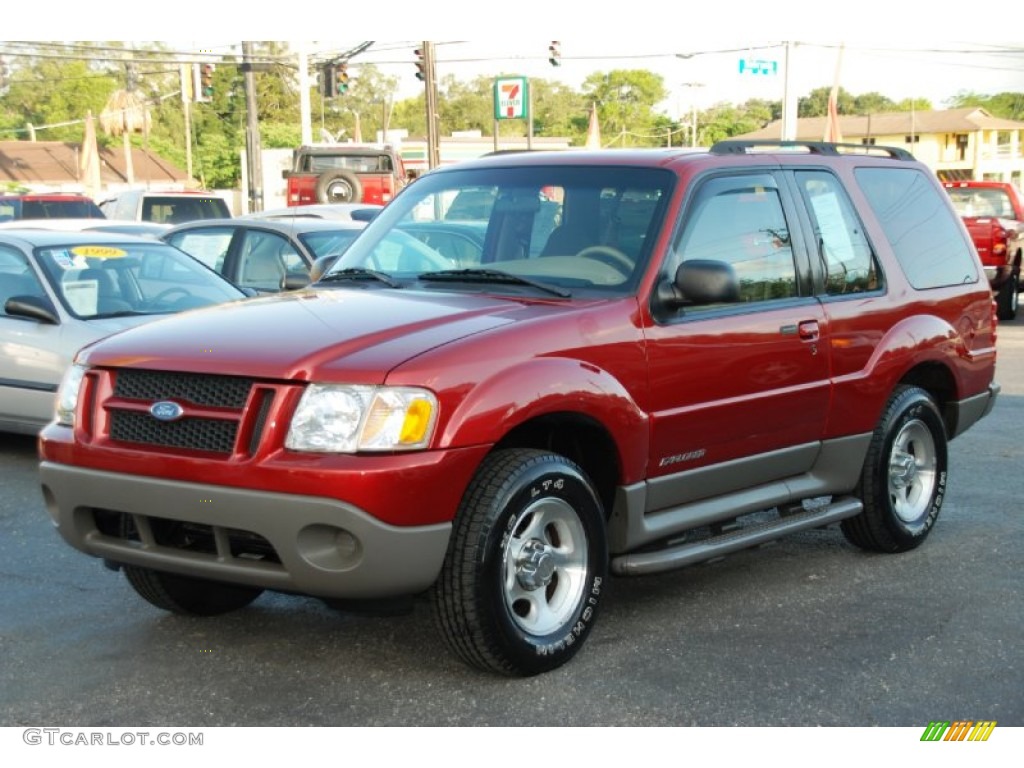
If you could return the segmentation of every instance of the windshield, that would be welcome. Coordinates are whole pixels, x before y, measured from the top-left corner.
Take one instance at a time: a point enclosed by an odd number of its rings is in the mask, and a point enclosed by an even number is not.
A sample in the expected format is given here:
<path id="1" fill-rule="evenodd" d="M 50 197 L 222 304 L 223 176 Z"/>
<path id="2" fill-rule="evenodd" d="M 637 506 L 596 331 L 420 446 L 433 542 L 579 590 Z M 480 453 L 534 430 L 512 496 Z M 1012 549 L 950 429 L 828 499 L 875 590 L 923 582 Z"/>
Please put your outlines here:
<path id="1" fill-rule="evenodd" d="M 128 243 L 116 240 L 108 243 L 84 243 L 37 249 L 35 257 L 57 296 L 71 314 L 82 319 L 129 314 L 164 314 L 240 298 L 245 295 L 217 274 L 175 248 L 161 243 Z"/>
<path id="2" fill-rule="evenodd" d="M 1015 218 L 1012 203 L 1007 192 L 997 188 L 948 188 L 947 190 L 959 215 L 966 217 L 990 217 Z"/>
<path id="3" fill-rule="evenodd" d="M 343 252 L 361 231 L 361 229 L 352 228 L 342 230 L 309 232 L 297 236 L 314 255 L 316 259 L 324 256 L 337 255 Z"/>
<path id="4" fill-rule="evenodd" d="M 430 287 L 442 281 L 446 290 L 457 284 L 468 290 L 481 290 L 522 293 L 545 285 L 578 295 L 581 291 L 623 295 L 635 287 L 661 223 L 674 176 L 664 170 L 606 165 L 589 167 L 554 165 L 445 170 L 424 175 L 385 208 L 329 271 L 364 268 Z M 502 279 L 511 275 L 522 280 Z"/>

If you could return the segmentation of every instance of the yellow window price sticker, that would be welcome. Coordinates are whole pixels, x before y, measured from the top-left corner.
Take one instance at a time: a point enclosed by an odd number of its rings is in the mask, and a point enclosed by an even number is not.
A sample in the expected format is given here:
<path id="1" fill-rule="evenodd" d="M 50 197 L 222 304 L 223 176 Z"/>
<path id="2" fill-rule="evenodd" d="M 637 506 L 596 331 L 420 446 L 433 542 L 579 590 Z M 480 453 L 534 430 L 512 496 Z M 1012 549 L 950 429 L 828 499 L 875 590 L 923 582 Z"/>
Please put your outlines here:
<path id="1" fill-rule="evenodd" d="M 88 258 L 101 258 L 101 259 L 126 257 L 128 255 L 126 251 L 118 248 L 107 246 L 84 245 L 72 248 L 71 253 L 77 256 Z"/>

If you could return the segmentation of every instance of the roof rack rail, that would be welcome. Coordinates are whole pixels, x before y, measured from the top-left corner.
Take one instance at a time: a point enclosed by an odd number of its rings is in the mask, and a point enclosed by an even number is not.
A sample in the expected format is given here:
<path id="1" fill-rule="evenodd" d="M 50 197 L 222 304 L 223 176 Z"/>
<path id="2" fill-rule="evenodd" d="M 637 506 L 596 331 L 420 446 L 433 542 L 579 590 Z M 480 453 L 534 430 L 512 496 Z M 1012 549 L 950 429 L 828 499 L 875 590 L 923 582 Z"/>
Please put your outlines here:
<path id="1" fill-rule="evenodd" d="M 835 156 L 846 154 L 883 155 L 902 160 L 915 160 L 914 156 L 908 151 L 898 147 L 844 143 L 835 143 L 811 141 L 757 140 L 747 140 L 735 139 L 716 142 L 710 149 L 710 153 L 723 155 L 732 154 L 747 154 L 753 151 L 769 151 L 773 149 L 786 151 L 803 150 L 810 154 L 815 154 Z"/>

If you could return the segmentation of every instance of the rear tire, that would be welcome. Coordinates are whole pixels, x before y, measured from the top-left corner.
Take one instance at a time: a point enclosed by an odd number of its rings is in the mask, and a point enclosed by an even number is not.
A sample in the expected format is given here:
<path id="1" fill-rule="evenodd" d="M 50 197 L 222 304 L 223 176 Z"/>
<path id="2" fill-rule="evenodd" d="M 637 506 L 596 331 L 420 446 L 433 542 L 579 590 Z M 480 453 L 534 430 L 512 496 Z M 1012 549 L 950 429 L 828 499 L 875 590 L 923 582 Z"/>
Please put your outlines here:
<path id="1" fill-rule="evenodd" d="M 840 523 L 843 533 L 852 544 L 867 550 L 885 552 L 901 552 L 920 546 L 933 527 L 944 499 L 947 479 L 947 440 L 945 426 L 938 409 L 930 395 L 917 386 L 903 386 L 894 391 L 874 432 L 865 461 L 857 494 L 863 500 L 864 510 L 859 514 Z"/>
<path id="2" fill-rule="evenodd" d="M 997 315 L 999 320 L 1012 320 L 1016 318 L 1018 311 L 1018 306 L 1019 298 L 1018 294 L 1019 288 L 1019 276 L 1015 271 L 1004 283 L 1000 288 L 997 294 Z"/>
<path id="3" fill-rule="evenodd" d="M 182 615 L 211 616 L 227 613 L 247 606 L 262 594 L 263 590 L 259 588 L 240 586 L 182 576 L 135 566 L 124 566 L 123 570 L 130 585 L 144 599 L 158 608 Z"/>
<path id="4" fill-rule="evenodd" d="M 436 620 L 450 649 L 468 664 L 487 671 L 522 676 L 538 674 L 565 664 L 580 648 L 594 625 L 607 576 L 607 549 L 602 504 L 582 470 L 565 457 L 539 450 L 516 449 L 496 452 L 485 460 L 463 498 L 454 526 L 444 566 L 432 593 Z"/>

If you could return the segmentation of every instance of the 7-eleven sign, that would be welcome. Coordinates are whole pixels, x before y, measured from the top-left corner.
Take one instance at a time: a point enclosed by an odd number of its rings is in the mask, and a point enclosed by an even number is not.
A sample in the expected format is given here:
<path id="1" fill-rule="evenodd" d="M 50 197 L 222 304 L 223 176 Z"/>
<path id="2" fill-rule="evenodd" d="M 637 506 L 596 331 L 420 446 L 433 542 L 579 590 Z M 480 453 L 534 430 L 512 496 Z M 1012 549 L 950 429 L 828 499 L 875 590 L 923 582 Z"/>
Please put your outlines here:
<path id="1" fill-rule="evenodd" d="M 495 120 L 528 118 L 529 114 L 528 81 L 526 77 L 509 77 L 507 78 L 496 78 L 494 85 Z"/>

